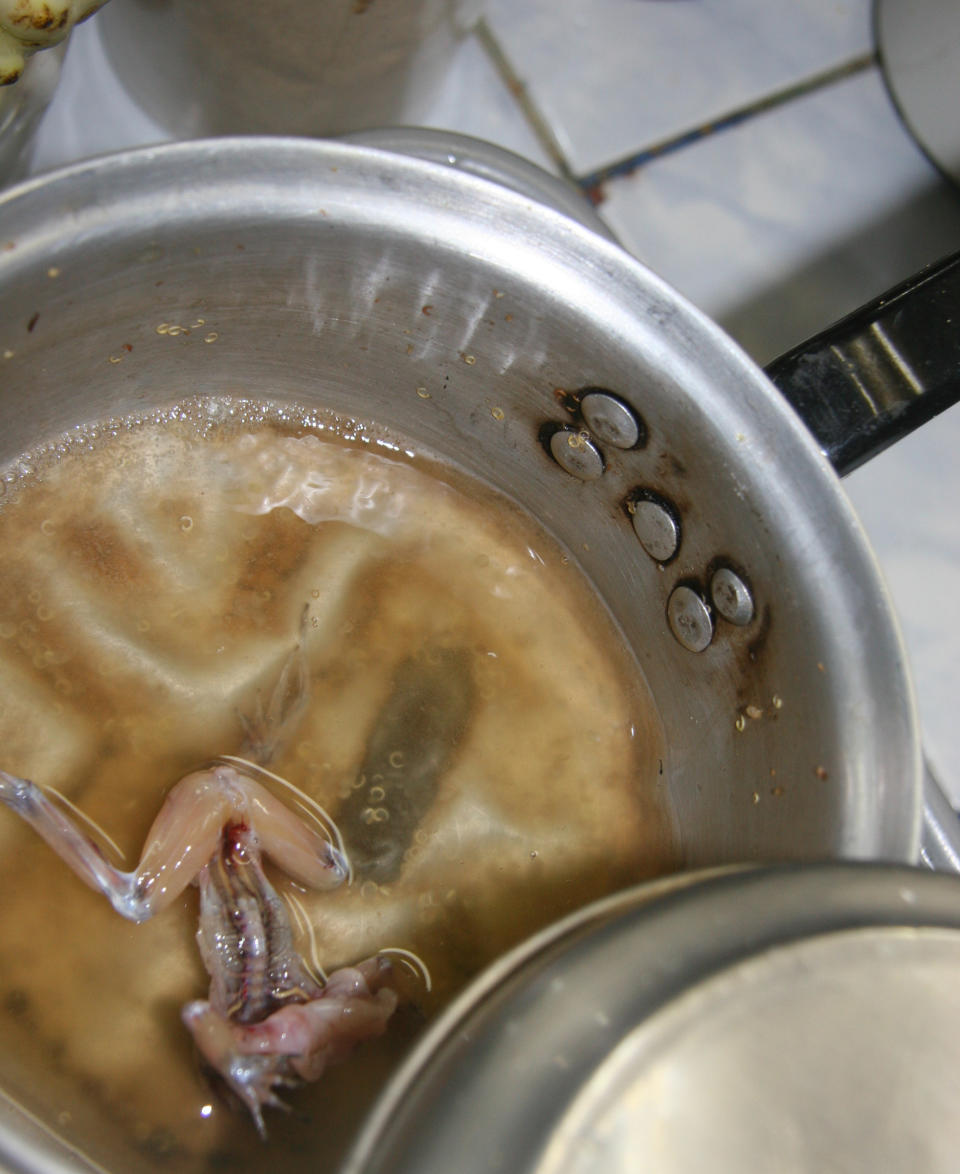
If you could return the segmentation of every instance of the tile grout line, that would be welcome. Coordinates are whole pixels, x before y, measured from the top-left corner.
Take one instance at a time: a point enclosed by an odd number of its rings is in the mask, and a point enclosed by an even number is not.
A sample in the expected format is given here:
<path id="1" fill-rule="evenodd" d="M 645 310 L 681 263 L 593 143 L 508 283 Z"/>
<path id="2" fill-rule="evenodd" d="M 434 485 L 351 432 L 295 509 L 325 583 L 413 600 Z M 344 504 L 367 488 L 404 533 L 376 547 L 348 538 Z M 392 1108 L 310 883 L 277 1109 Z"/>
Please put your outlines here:
<path id="1" fill-rule="evenodd" d="M 514 68 L 508 56 L 492 31 L 486 19 L 482 16 L 475 26 L 473 32 L 501 80 L 515 101 L 534 136 L 555 165 L 563 178 L 579 186 L 578 181 L 561 145 L 548 122 L 535 103 L 526 84 Z"/>
<path id="2" fill-rule="evenodd" d="M 777 108 L 815 91 L 878 66 L 878 57 L 875 51 L 870 51 L 775 92 L 763 98 L 736 108 L 704 125 L 675 135 L 618 159 L 591 172 L 578 176 L 568 171 L 566 176 L 574 181 L 595 205 L 601 203 L 605 197 L 604 186 L 610 180 L 627 176 L 653 160 L 676 151 L 707 137 L 739 125 L 755 116 Z"/>

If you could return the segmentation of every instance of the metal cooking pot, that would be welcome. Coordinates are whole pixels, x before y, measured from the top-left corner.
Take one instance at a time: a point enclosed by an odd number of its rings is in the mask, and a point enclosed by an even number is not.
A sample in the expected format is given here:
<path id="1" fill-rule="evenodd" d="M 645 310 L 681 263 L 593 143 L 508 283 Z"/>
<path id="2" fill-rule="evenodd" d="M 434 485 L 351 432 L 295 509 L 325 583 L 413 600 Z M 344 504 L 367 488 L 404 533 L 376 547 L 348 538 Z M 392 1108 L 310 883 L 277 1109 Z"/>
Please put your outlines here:
<path id="1" fill-rule="evenodd" d="M 656 702 L 662 769 L 686 863 L 834 857 L 916 860 L 922 809 L 921 754 L 903 648 L 871 554 L 827 458 L 769 379 L 714 325 L 613 244 L 529 196 L 443 165 L 349 143 L 228 139 L 155 148 L 85 163 L 0 195 L 0 463 L 85 422 L 162 407 L 201 392 L 322 406 L 346 417 L 375 422 L 521 502 L 571 552 L 617 623 Z M 937 392 L 910 405 L 842 422 L 821 402 L 816 424 L 821 445 L 846 466 L 889 439 L 889 416 L 924 414 L 946 394 Z M 849 376 L 847 344 L 838 335 L 824 351 L 787 356 L 778 375 L 798 400 L 816 400 L 816 387 Z M 9 1106 L 0 1105 L 0 1150 L 31 1170 L 62 1162 L 64 1152 Z M 172 336 L 157 326 L 201 317 L 215 345 L 201 331 Z"/>
<path id="2" fill-rule="evenodd" d="M 321 404 L 347 416 L 374 420 L 522 502 L 573 554 L 616 620 L 656 700 L 662 731 L 661 763 L 688 863 L 837 856 L 914 860 L 921 822 L 921 755 L 903 647 L 872 556 L 830 464 L 767 377 L 713 324 L 620 249 L 527 198 L 460 172 L 364 147 L 311 141 L 230 139 L 153 148 L 82 164 L 4 193 L 0 205 L 0 461 L 80 423 L 166 404 L 198 391 Z M 220 338 L 216 346 L 158 336 L 156 325 L 200 314 Z"/>

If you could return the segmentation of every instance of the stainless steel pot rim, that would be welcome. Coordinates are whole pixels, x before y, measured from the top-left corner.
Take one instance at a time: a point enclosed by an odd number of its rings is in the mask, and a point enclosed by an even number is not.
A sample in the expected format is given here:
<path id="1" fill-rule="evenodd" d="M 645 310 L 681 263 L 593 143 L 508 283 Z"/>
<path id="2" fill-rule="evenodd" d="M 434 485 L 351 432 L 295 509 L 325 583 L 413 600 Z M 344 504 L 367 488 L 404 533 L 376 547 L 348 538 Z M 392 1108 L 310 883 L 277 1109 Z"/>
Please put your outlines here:
<path id="1" fill-rule="evenodd" d="M 572 218 L 607 240 L 617 244 L 616 238 L 587 200 L 574 186 L 515 153 L 492 143 L 454 132 L 418 127 L 394 126 L 349 133 L 339 137 L 343 141 L 412 156 L 458 169 L 508 188 Z"/>

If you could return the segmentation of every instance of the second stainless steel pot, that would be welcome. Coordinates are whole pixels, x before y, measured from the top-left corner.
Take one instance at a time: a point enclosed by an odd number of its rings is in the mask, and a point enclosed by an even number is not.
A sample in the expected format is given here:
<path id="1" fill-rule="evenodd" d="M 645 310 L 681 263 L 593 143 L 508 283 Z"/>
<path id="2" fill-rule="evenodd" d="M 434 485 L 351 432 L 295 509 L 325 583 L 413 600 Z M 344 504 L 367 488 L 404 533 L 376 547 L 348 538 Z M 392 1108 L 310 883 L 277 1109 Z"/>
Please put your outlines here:
<path id="1" fill-rule="evenodd" d="M 960 1131 L 955 1113 L 960 1045 L 954 1026 L 960 1005 L 960 884 L 956 878 L 899 866 L 835 865 L 697 872 L 618 894 L 550 927 L 488 969 L 432 1027 L 381 1098 L 341 1174 L 435 1174 L 449 1169 L 452 1150 L 462 1174 L 488 1174 L 495 1154 L 513 1174 L 622 1174 L 652 1168 L 663 1174 L 773 1170 L 789 1173 L 922 1170 L 942 1174 L 955 1170 Z"/>

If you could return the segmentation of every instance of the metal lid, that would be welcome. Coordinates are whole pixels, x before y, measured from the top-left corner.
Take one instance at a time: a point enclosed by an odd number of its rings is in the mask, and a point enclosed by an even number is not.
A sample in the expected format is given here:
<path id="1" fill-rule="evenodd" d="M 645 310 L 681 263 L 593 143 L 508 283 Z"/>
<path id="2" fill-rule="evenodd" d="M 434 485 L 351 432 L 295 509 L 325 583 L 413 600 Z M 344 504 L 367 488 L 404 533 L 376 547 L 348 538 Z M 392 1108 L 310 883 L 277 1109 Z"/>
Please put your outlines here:
<path id="1" fill-rule="evenodd" d="M 664 1174 L 692 1171 L 955 1170 L 960 1143 L 960 882 L 951 877 L 879 864 L 727 872 L 637 889 L 570 917 L 487 972 L 435 1027 L 387 1091 L 346 1167 L 350 1171 L 430 1174 L 434 1171 L 588 1174 L 652 1169 Z"/>

